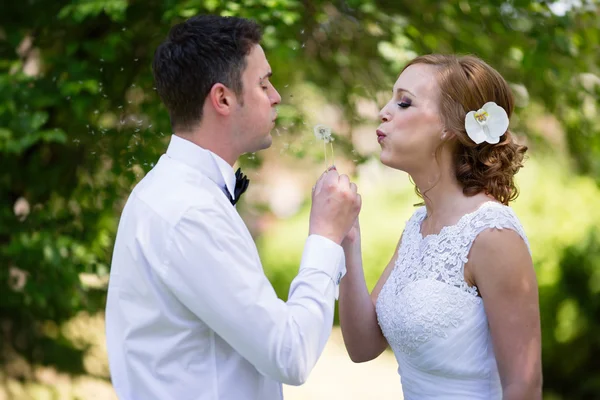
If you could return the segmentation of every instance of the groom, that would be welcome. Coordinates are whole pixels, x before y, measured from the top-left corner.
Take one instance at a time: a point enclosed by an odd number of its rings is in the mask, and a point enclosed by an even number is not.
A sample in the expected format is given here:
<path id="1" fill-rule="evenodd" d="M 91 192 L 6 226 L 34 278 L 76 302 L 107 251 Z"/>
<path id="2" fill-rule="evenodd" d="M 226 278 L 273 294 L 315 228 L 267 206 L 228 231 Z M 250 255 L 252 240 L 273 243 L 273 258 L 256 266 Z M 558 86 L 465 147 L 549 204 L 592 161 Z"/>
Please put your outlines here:
<path id="1" fill-rule="evenodd" d="M 323 174 L 315 185 L 310 216 L 310 227 L 297 277 L 292 282 L 287 303 L 278 299 L 264 272 L 253 240 L 234 205 L 248 183 L 232 167 L 240 155 L 269 147 L 280 96 L 270 81 L 271 69 L 260 44 L 261 32 L 256 23 L 244 19 L 201 15 L 173 27 L 167 38 L 156 50 L 153 67 L 157 90 L 170 115 L 173 133 L 166 153 L 133 190 L 122 213 L 114 249 L 106 310 L 107 345 L 112 381 L 119 399 L 268 400 L 282 399 L 282 383 L 297 385 L 304 383 L 322 351 L 330 334 L 339 282 L 345 273 L 345 260 L 340 244 L 356 218 L 362 204 L 354 184 L 333 169 Z"/>

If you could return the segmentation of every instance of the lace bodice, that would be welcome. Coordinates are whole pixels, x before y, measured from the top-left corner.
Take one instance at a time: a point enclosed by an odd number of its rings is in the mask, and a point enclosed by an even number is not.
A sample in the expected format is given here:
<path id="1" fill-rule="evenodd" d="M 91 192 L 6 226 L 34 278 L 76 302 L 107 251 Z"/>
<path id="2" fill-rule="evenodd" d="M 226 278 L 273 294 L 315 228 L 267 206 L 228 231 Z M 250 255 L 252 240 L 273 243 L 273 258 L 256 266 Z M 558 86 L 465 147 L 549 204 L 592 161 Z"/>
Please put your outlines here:
<path id="1" fill-rule="evenodd" d="M 512 209 L 495 202 L 487 202 L 474 212 L 464 215 L 456 224 L 445 227 L 439 233 L 423 237 L 420 232 L 422 223 L 426 215 L 425 207 L 418 208 L 408 222 L 404 231 L 395 267 L 381 291 L 377 303 L 377 317 L 383 333 L 398 359 L 405 400 L 428 398 L 433 395 L 440 399 L 492 399 L 501 398 L 501 389 L 484 308 L 476 287 L 469 287 L 464 278 L 464 268 L 472 245 L 478 235 L 486 229 L 512 229 L 522 237 L 529 250 L 529 245 L 522 227 Z M 425 385 L 430 379 L 433 385 Z"/>

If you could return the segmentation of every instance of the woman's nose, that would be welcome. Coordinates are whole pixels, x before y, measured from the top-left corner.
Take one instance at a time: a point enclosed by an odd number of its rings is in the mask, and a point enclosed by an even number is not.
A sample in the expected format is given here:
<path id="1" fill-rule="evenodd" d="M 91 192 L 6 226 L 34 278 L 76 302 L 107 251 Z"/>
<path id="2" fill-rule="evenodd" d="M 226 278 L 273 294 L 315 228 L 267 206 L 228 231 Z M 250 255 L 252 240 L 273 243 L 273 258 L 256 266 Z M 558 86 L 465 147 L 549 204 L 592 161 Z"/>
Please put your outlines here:
<path id="1" fill-rule="evenodd" d="M 379 117 L 382 122 L 388 122 L 390 118 L 390 116 L 388 112 L 387 113 L 385 106 L 384 109 L 383 107 L 379 113 Z"/>

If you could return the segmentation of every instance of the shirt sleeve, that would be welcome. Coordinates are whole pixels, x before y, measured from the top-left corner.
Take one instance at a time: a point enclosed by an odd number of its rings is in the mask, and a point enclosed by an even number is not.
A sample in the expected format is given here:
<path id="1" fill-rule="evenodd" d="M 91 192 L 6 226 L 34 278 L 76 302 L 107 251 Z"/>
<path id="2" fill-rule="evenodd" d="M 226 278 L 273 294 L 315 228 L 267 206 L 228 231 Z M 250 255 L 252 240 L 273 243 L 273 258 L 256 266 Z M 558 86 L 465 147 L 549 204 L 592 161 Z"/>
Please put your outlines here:
<path id="1" fill-rule="evenodd" d="M 288 302 L 279 299 L 264 272 L 254 242 L 232 222 L 222 210 L 206 207 L 189 210 L 174 228 L 167 247 L 166 268 L 163 278 L 165 283 L 179 300 L 264 375 L 286 384 L 298 385 L 304 382 L 321 354 L 331 332 L 339 282 L 345 273 L 345 262 L 342 247 L 322 236 L 310 235 L 306 242 L 298 274 L 291 284 Z"/>

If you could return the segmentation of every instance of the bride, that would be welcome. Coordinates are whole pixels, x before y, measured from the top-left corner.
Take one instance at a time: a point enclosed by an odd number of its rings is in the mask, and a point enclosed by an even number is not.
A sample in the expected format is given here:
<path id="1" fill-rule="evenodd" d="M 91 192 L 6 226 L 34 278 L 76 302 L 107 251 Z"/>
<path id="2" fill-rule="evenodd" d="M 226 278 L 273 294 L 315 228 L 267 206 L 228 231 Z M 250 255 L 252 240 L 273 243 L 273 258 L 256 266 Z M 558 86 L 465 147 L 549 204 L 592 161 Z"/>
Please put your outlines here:
<path id="1" fill-rule="evenodd" d="M 381 111 L 377 138 L 381 146 L 380 160 L 384 165 L 409 173 L 424 203 L 407 222 L 395 253 L 372 292 L 368 293 L 363 272 L 358 219 L 343 243 L 348 271 L 340 286 L 340 322 L 347 351 L 354 362 L 364 362 L 376 358 L 390 345 L 397 359 L 405 400 L 437 399 L 442 400 L 477 399 L 494 400 L 541 399 L 541 339 L 537 284 L 527 238 L 517 217 L 508 204 L 518 196 L 513 178 L 521 166 L 526 148 L 514 142 L 508 126 L 513 107 L 513 97 L 507 84 L 498 72 L 476 57 L 467 56 L 425 55 L 412 60 L 404 69 L 394 85 L 392 98 Z"/>

